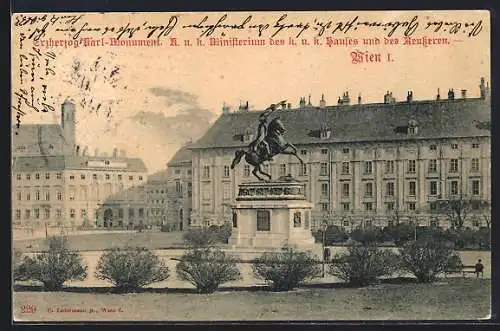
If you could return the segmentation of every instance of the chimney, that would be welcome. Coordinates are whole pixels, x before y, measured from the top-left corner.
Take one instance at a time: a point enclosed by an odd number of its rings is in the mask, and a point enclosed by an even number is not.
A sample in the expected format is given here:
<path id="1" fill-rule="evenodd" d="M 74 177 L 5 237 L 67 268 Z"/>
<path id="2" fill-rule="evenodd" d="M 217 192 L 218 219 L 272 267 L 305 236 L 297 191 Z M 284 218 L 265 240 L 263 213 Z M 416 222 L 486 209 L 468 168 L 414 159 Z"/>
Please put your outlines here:
<path id="1" fill-rule="evenodd" d="M 412 91 L 408 91 L 407 98 L 407 102 L 412 102 L 413 97 L 413 93 Z"/>
<path id="2" fill-rule="evenodd" d="M 114 158 L 118 157 L 118 150 L 119 149 L 115 148 L 113 150 L 113 156 Z"/>
<path id="3" fill-rule="evenodd" d="M 342 105 L 342 100 L 339 95 L 338 100 L 337 104 L 339 105 Z"/>
<path id="4" fill-rule="evenodd" d="M 80 147 L 78 144 L 76 147 L 76 155 L 79 156 L 80 152 Z"/>
<path id="5" fill-rule="evenodd" d="M 466 89 L 462 89 L 461 91 L 461 95 L 462 99 L 465 99 L 466 97 L 467 90 Z"/>
<path id="6" fill-rule="evenodd" d="M 311 99 L 311 94 L 309 94 L 308 101 L 308 106 L 311 107 L 312 106 Z"/>
<path id="7" fill-rule="evenodd" d="M 82 153 L 82 156 L 87 156 L 88 154 L 88 146 L 85 146 Z"/>
<path id="8" fill-rule="evenodd" d="M 292 109 L 292 104 L 290 103 L 288 103 L 287 106 L 288 109 Z"/>
<path id="9" fill-rule="evenodd" d="M 320 101 L 320 108 L 324 108 L 326 106 L 326 102 L 324 98 L 324 94 L 322 94 L 322 97 Z"/>
<path id="10" fill-rule="evenodd" d="M 228 114 L 230 111 L 230 107 L 228 105 L 227 106 L 225 102 L 223 102 L 222 111 L 223 114 Z"/>
<path id="11" fill-rule="evenodd" d="M 342 104 L 348 104 L 346 105 L 350 104 L 350 98 L 347 90 L 343 95 L 342 102 Z"/>
<path id="12" fill-rule="evenodd" d="M 97 147 L 95 150 L 94 156 L 98 157 L 99 155 L 99 150 Z"/>
<path id="13" fill-rule="evenodd" d="M 485 86 L 485 80 L 484 77 L 481 77 L 480 83 L 479 88 L 480 86 L 480 96 L 483 100 L 484 99 L 488 96 L 489 82 L 488 84 L 487 82 Z"/>
<path id="14" fill-rule="evenodd" d="M 362 104 L 362 101 L 361 92 L 358 96 L 357 100 L 358 104 Z"/>
<path id="15" fill-rule="evenodd" d="M 454 100 L 454 96 L 455 97 L 453 89 L 449 89 L 448 94 L 448 99 L 450 100 Z"/>
<path id="16" fill-rule="evenodd" d="M 440 100 L 440 90 L 438 87 L 437 92 L 436 100 Z"/>
<path id="17" fill-rule="evenodd" d="M 384 96 L 384 104 L 386 104 L 390 103 L 390 95 L 388 90 Z"/>
<path id="18" fill-rule="evenodd" d="M 299 106 L 301 108 L 305 107 L 305 97 L 301 97 L 300 99 Z"/>

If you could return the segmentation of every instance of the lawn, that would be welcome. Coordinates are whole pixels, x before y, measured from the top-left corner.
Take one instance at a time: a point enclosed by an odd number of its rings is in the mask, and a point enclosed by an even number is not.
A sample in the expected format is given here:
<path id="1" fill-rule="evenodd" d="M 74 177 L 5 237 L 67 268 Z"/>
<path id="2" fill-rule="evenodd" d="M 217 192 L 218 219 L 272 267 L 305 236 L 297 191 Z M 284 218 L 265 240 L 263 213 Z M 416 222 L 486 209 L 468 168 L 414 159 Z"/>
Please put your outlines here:
<path id="1" fill-rule="evenodd" d="M 266 291 L 220 291 L 213 294 L 201 295 L 168 289 L 163 293 L 150 292 L 146 293 L 122 294 L 57 292 L 13 292 L 14 313 L 17 320 L 32 321 L 49 321 L 108 320 L 125 321 L 136 320 L 177 321 L 200 320 L 208 321 L 241 320 L 384 320 L 388 319 L 431 320 L 476 319 L 488 317 L 490 310 L 490 279 L 465 279 L 457 278 L 444 280 L 433 284 L 384 284 L 362 288 L 303 288 L 290 292 L 275 293 Z M 29 309 L 35 307 L 35 312 L 20 313 L 23 306 Z"/>
<path id="2" fill-rule="evenodd" d="M 127 245 L 134 246 L 145 246 L 151 249 L 158 249 L 179 246 L 183 245 L 182 232 L 140 232 L 118 233 L 109 232 L 111 233 L 103 233 L 74 235 L 68 236 L 71 248 L 81 251 L 98 251 L 115 247 L 123 247 Z M 13 245 L 14 249 L 19 249 L 25 252 L 30 252 L 43 250 L 48 248 L 45 238 L 30 239 L 14 240 Z"/>

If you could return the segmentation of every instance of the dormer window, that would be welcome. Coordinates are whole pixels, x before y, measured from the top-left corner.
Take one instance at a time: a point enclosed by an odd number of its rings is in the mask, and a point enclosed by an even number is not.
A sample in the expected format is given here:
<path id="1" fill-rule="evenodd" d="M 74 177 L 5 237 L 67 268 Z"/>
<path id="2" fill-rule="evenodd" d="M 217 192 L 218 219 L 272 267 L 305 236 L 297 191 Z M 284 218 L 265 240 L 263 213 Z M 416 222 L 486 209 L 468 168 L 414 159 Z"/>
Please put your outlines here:
<path id="1" fill-rule="evenodd" d="M 320 129 L 320 139 L 329 139 L 331 135 L 331 129 L 326 126 L 327 125 L 322 125 Z"/>
<path id="2" fill-rule="evenodd" d="M 408 123 L 408 132 L 407 130 L 408 135 L 414 135 L 418 133 L 418 125 L 417 121 L 413 120 L 410 120 Z"/>

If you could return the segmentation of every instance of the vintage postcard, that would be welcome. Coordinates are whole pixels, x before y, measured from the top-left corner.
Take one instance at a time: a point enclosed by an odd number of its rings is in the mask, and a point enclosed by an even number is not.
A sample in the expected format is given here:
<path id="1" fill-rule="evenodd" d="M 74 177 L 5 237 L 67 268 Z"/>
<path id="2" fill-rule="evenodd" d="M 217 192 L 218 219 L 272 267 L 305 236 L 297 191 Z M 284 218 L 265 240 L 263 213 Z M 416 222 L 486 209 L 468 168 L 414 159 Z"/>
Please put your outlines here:
<path id="1" fill-rule="evenodd" d="M 12 13 L 12 108 L 12 306 L 14 322 L 137 321 L 476 320 L 490 317 L 491 271 L 490 230 L 491 181 L 490 12 L 469 10 L 459 11 L 176 12 L 86 13 Z"/>

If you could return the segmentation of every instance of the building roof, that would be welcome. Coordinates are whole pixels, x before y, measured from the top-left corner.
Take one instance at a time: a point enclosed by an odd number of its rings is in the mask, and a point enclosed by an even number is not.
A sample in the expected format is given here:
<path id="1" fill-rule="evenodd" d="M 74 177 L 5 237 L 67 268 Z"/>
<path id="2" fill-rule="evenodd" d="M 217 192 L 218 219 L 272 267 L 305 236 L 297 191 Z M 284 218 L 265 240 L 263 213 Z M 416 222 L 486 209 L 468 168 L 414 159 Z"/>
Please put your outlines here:
<path id="1" fill-rule="evenodd" d="M 58 124 L 23 124 L 17 129 L 16 126 L 12 126 L 12 131 L 18 134 L 13 136 L 14 143 L 19 142 L 24 138 L 31 140 L 35 137 L 38 137 L 39 131 L 42 136 L 42 139 L 45 140 L 49 138 L 60 138 L 64 139 L 64 135 L 61 126 Z"/>
<path id="2" fill-rule="evenodd" d="M 13 161 L 12 172 L 31 172 L 39 170 L 53 171 L 74 170 L 117 170 L 133 172 L 147 172 L 147 168 L 141 158 L 118 158 L 87 156 L 78 156 L 25 156 L 15 157 Z M 102 166 L 96 166 L 92 164 L 92 161 L 97 162 L 103 162 L 107 161 L 114 162 L 119 162 L 125 166 L 117 168 Z"/>
<path id="3" fill-rule="evenodd" d="M 190 148 L 191 144 L 184 146 L 178 150 L 175 154 L 167 164 L 168 166 L 172 166 L 179 165 L 192 162 L 192 152 Z"/>
<path id="4" fill-rule="evenodd" d="M 162 170 L 148 176 L 148 183 L 167 182 L 168 180 L 168 174 L 167 170 Z"/>
<path id="5" fill-rule="evenodd" d="M 491 104 L 489 99 L 469 98 L 466 99 L 400 102 L 387 104 L 383 103 L 329 106 L 323 108 L 315 107 L 309 107 L 298 109 L 280 109 L 274 112 L 269 119 L 279 116 L 286 129 L 284 138 L 295 144 L 315 144 L 372 141 L 391 141 L 398 140 L 444 138 L 479 136 L 491 136 L 491 132 L 477 123 L 488 123 L 491 118 Z M 204 136 L 189 147 L 193 149 L 232 147 L 239 147 L 247 145 L 241 137 L 247 132 L 255 133 L 259 122 L 258 118 L 264 111 L 251 111 L 225 114 L 221 115 Z M 410 136 L 406 130 L 411 121 L 416 121 L 418 128 L 417 132 Z M 332 131 L 328 138 L 320 139 L 320 130 L 325 127 Z"/>

